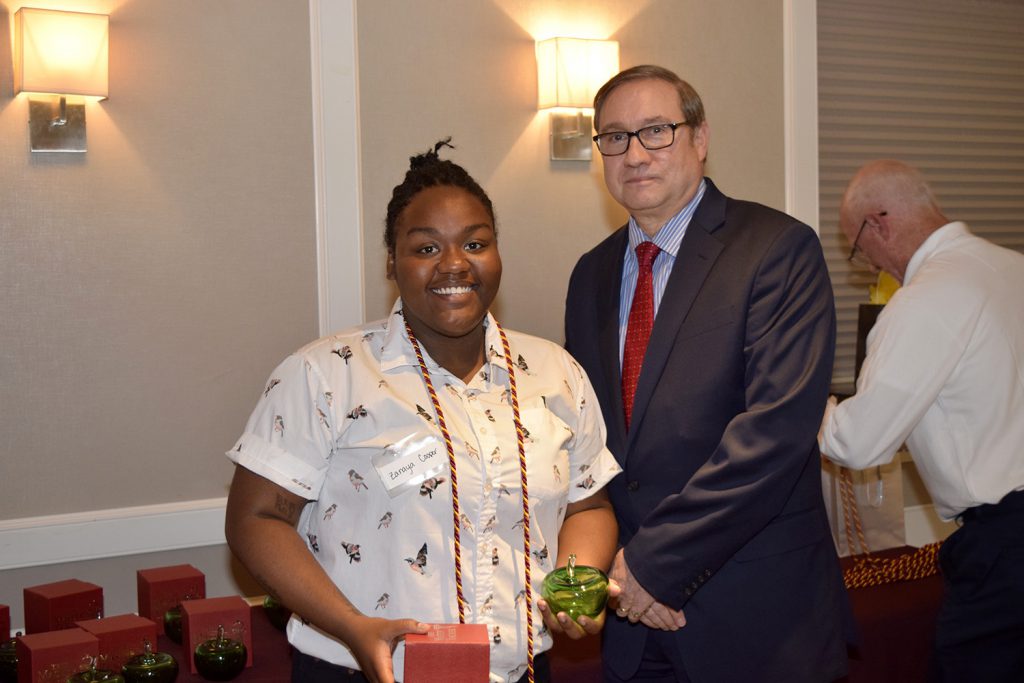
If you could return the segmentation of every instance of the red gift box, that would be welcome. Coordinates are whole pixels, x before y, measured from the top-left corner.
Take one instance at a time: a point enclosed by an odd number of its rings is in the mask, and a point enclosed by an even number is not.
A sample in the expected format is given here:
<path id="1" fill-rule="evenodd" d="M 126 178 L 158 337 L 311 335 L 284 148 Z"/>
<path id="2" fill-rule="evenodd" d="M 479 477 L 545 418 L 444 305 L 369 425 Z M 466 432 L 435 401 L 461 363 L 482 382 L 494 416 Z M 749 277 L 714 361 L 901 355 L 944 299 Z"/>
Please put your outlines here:
<path id="1" fill-rule="evenodd" d="M 485 682 L 489 680 L 489 644 L 486 626 L 482 624 L 431 624 L 431 630 L 426 634 L 407 634 L 405 638 L 405 648 L 404 683 L 418 683 Z"/>
<path id="2" fill-rule="evenodd" d="M 18 660 L 18 683 L 64 683 L 67 678 L 80 671 L 89 669 L 99 656 L 99 638 L 79 628 L 71 628 L 21 636 L 17 637 L 16 648 Z"/>
<path id="3" fill-rule="evenodd" d="M 187 600 L 182 603 L 182 620 L 183 648 L 185 653 L 193 653 L 198 645 L 206 641 L 218 637 L 218 627 L 224 627 L 224 637 L 242 642 L 247 649 L 246 667 L 252 667 L 253 653 L 251 623 L 251 607 L 239 596 Z M 191 673 L 198 674 L 193 657 L 189 654 L 189 664 Z"/>
<path id="4" fill-rule="evenodd" d="M 9 606 L 0 604 L 0 640 L 5 641 L 10 637 L 10 610 Z"/>
<path id="5" fill-rule="evenodd" d="M 124 664 L 134 656 L 144 653 L 147 640 L 151 645 L 153 650 L 157 651 L 157 626 L 152 620 L 132 614 L 128 614 L 77 622 L 77 626 L 97 637 L 99 641 L 99 661 L 96 667 L 120 672 Z"/>
<path id="6" fill-rule="evenodd" d="M 72 628 L 77 621 L 103 617 L 103 590 L 100 586 L 74 579 L 29 587 L 23 590 L 26 634 L 33 634 Z"/>
<path id="7" fill-rule="evenodd" d="M 159 634 L 164 635 L 164 615 L 166 611 L 179 605 L 185 600 L 202 599 L 206 597 L 204 574 L 191 565 L 185 564 L 140 570 L 137 571 L 138 614 L 156 623 Z"/>

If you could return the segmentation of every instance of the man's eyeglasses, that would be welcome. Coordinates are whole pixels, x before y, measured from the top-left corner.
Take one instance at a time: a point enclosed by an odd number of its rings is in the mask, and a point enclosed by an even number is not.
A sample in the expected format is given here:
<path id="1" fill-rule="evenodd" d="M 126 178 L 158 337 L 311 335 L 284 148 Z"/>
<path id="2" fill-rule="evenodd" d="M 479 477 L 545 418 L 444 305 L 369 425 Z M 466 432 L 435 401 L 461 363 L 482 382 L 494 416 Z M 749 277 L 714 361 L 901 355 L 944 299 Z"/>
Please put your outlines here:
<path id="1" fill-rule="evenodd" d="M 848 260 L 851 263 L 863 265 L 870 265 L 864 257 L 858 255 L 858 244 L 864 230 L 868 222 L 869 218 L 865 217 L 855 237 L 855 239 L 852 245 Z M 888 212 L 884 211 L 880 211 L 877 216 L 886 216 Z"/>
<path id="2" fill-rule="evenodd" d="M 624 154 L 628 149 L 632 137 L 636 137 L 644 148 L 648 150 L 656 150 L 670 146 L 674 141 L 675 129 L 686 124 L 685 122 L 654 124 L 631 132 L 623 131 L 616 131 L 604 133 L 592 136 L 602 156 L 615 156 Z"/>

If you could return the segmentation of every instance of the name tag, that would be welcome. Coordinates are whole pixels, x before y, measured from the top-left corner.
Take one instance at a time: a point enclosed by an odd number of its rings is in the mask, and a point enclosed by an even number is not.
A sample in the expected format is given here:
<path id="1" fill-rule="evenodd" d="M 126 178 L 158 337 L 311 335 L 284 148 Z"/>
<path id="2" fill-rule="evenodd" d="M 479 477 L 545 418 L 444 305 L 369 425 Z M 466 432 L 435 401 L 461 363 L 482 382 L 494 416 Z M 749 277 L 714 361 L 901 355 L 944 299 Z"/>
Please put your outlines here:
<path id="1" fill-rule="evenodd" d="M 448 461 L 448 453 L 443 443 L 437 436 L 430 434 L 414 434 L 406 437 L 372 458 L 372 463 L 389 496 L 394 498 L 408 491 L 417 489 L 425 480 L 435 477 L 446 469 Z"/>

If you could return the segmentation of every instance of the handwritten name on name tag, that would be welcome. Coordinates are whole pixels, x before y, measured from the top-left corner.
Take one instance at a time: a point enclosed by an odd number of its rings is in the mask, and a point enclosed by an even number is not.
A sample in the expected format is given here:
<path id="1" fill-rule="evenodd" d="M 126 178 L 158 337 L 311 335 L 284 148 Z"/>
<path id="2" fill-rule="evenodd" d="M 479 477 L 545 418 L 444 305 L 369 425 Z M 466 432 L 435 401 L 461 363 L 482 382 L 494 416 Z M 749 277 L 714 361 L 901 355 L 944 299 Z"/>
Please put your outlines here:
<path id="1" fill-rule="evenodd" d="M 373 464 L 386 490 L 392 498 L 418 486 L 425 480 L 442 472 L 447 462 L 447 455 L 440 440 L 434 435 L 411 435 L 394 444 L 382 453 L 373 457 Z"/>

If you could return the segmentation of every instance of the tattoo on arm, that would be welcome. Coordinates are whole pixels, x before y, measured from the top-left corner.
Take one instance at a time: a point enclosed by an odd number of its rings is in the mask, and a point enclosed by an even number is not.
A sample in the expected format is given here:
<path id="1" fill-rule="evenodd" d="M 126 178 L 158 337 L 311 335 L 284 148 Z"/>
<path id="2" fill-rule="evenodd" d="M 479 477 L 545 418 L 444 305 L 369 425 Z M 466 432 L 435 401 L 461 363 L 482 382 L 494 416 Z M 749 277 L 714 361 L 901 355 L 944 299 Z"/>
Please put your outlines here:
<path id="1" fill-rule="evenodd" d="M 280 515 L 287 521 L 294 524 L 298 520 L 299 512 L 302 507 L 277 493 L 275 500 L 275 508 Z"/>

